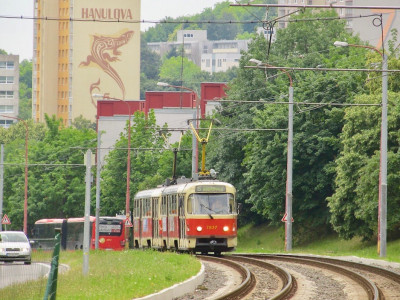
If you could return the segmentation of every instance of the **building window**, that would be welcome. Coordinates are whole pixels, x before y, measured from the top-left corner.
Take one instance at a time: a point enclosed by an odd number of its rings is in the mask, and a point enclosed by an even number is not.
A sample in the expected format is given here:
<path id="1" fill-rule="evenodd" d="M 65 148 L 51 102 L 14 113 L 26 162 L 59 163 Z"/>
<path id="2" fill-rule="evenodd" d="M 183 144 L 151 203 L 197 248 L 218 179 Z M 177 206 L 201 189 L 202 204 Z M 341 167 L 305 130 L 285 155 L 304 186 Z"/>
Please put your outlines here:
<path id="1" fill-rule="evenodd" d="M 0 69 L 14 69 L 14 62 L 12 61 L 0 61 Z"/>
<path id="2" fill-rule="evenodd" d="M 11 120 L 0 120 L 0 126 L 4 128 L 8 128 L 12 125 L 13 121 Z"/>
<path id="3" fill-rule="evenodd" d="M 222 59 L 218 59 L 217 63 L 217 67 L 221 67 L 222 65 Z"/>
<path id="4" fill-rule="evenodd" d="M 210 67 L 210 59 L 206 59 L 206 67 Z"/>
<path id="5" fill-rule="evenodd" d="M 14 91 L 0 91 L 0 99 L 13 99 L 14 97 Z"/>
<path id="6" fill-rule="evenodd" d="M 14 112 L 13 107 L 12 105 L 0 105 L 0 113 L 12 113 Z"/>
<path id="7" fill-rule="evenodd" d="M 13 84 L 14 82 L 14 77 L 12 76 L 0 76 L 0 85 L 1 83 L 6 84 Z"/>

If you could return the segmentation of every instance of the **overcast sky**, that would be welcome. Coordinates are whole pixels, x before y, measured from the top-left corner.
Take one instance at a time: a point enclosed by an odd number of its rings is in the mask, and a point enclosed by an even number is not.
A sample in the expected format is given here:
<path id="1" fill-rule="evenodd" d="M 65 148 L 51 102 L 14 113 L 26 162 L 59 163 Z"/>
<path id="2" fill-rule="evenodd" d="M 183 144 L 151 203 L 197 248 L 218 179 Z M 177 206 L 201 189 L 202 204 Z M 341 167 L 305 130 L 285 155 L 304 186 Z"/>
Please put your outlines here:
<path id="1" fill-rule="evenodd" d="M 0 48 L 11 54 L 20 55 L 20 60 L 32 58 L 33 40 L 33 20 L 10 19 L 0 18 Z M 222 2 L 222 0 L 143 0 L 141 3 L 141 20 L 146 20 L 155 21 L 160 20 L 168 16 L 173 17 L 193 15 L 200 12 L 205 8 L 212 7 L 217 3 Z M 0 16 L 16 16 L 33 17 L 33 4 L 34 0 L 0 0 Z M 152 24 L 141 24 L 142 31 L 146 29 Z"/>

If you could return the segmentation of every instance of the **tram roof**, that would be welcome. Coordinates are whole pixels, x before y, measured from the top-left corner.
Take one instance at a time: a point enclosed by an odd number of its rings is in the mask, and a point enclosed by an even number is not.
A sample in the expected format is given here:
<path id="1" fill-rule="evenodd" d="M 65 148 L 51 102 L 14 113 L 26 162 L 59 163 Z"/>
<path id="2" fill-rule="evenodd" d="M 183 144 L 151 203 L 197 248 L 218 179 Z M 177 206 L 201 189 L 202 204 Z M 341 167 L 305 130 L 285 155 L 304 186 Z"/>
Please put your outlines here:
<path id="1" fill-rule="evenodd" d="M 183 193 L 184 191 L 193 187 L 206 185 L 209 186 L 221 186 L 221 185 L 229 187 L 234 188 L 231 184 L 225 182 L 213 180 L 199 180 L 201 181 L 196 181 L 178 184 L 176 185 L 165 186 L 153 189 L 148 190 L 140 191 L 135 195 L 135 198 L 139 198 L 158 197 L 162 194 L 170 194 Z"/>

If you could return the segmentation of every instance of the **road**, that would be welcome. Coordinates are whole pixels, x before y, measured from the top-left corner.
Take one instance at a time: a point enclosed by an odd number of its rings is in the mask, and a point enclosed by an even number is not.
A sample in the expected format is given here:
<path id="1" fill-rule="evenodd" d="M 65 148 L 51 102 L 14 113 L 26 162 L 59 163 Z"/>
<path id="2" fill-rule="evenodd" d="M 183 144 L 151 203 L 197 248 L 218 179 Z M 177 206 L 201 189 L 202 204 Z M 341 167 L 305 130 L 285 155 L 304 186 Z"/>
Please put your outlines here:
<path id="1" fill-rule="evenodd" d="M 30 265 L 25 265 L 19 262 L 12 263 L 0 263 L 0 289 L 13 284 L 37 279 L 43 277 L 48 274 L 50 268 L 50 264 L 40 263 L 33 263 Z"/>

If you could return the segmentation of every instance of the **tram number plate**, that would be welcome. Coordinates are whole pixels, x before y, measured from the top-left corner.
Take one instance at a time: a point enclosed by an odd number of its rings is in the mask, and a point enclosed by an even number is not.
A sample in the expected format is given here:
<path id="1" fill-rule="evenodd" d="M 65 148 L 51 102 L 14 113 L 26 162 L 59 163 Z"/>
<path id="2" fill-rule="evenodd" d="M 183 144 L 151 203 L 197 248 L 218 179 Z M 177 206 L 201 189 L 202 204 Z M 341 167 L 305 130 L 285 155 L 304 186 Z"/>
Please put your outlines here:
<path id="1" fill-rule="evenodd" d="M 217 226 L 215 225 L 211 226 L 207 226 L 205 227 L 209 230 L 216 230 L 217 228 Z"/>

